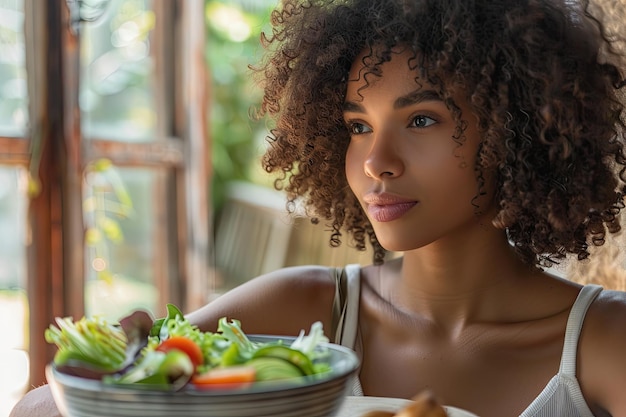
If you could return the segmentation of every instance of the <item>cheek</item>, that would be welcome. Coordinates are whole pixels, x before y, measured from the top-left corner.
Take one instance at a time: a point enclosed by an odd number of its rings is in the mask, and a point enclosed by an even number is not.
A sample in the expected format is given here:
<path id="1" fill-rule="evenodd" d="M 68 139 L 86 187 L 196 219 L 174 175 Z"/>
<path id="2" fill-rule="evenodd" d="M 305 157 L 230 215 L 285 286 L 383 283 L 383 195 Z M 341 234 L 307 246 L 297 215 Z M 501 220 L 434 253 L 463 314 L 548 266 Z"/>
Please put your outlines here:
<path id="1" fill-rule="evenodd" d="M 354 189 L 354 187 L 356 184 L 356 180 L 362 176 L 364 172 L 363 167 L 363 163 L 360 154 L 355 146 L 348 145 L 345 158 L 345 173 L 349 186 Z"/>

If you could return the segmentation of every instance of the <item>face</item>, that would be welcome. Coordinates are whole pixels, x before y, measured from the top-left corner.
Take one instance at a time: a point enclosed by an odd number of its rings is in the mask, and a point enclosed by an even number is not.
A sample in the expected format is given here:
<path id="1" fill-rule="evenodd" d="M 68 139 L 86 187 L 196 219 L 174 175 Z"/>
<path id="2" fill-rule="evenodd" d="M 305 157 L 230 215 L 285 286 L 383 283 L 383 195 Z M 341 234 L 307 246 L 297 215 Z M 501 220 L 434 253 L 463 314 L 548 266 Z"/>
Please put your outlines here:
<path id="1" fill-rule="evenodd" d="M 391 251 L 406 251 L 419 248 L 439 240 L 480 229 L 491 223 L 477 216 L 477 210 L 488 212 L 488 197 L 475 200 L 480 188 L 475 173 L 475 158 L 481 138 L 476 129 L 476 119 L 463 97 L 453 98 L 460 109 L 466 126 L 460 142 L 453 138 L 458 131 L 457 124 L 448 108 L 430 85 L 424 82 L 416 83 L 417 72 L 409 68 L 410 53 L 397 52 L 390 61 L 382 65 L 382 77 L 369 77 L 370 85 L 365 88 L 365 80 L 357 78 L 362 67 L 360 56 L 351 69 L 344 109 L 344 119 L 351 133 L 351 138 L 346 157 L 346 173 L 349 185 L 360 202 L 372 224 L 381 245 Z"/>

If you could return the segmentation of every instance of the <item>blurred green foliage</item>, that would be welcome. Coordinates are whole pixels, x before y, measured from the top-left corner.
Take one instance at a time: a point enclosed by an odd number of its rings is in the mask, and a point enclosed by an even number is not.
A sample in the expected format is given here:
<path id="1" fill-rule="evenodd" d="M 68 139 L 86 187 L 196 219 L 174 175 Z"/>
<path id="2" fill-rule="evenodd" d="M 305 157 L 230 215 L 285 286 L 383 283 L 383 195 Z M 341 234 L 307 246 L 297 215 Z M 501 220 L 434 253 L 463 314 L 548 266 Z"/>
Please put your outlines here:
<path id="1" fill-rule="evenodd" d="M 134 210 L 130 194 L 120 174 L 109 159 L 98 159 L 88 164 L 85 170 L 86 194 L 83 200 L 83 212 L 86 230 L 85 235 L 85 245 L 90 250 L 91 268 L 95 271 L 97 278 L 111 283 L 115 272 L 111 269 L 109 264 L 111 260 L 110 245 L 119 245 L 125 243 L 124 235 L 120 220 L 132 217 Z"/>
<path id="2" fill-rule="evenodd" d="M 207 37 L 207 57 L 211 73 L 212 89 L 211 119 L 212 155 L 213 172 L 211 190 L 214 211 L 218 212 L 224 200 L 224 185 L 230 180 L 240 180 L 253 181 L 254 175 L 265 132 L 264 123 L 251 120 L 250 113 L 260 102 L 262 93 L 252 76 L 249 66 L 255 62 L 260 50 L 260 32 L 267 28 L 271 7 L 262 5 L 262 1 L 256 0 L 255 8 L 247 7 L 232 0 L 207 0 L 206 5 Z"/>

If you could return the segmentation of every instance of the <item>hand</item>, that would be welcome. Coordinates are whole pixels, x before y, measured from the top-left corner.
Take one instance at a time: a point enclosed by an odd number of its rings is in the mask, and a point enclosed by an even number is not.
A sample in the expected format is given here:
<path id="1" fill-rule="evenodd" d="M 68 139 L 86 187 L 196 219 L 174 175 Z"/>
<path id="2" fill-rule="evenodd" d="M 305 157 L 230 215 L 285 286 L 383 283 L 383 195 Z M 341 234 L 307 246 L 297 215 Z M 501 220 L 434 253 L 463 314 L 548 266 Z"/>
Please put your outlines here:
<path id="1" fill-rule="evenodd" d="M 397 413 L 384 411 L 371 411 L 363 415 L 362 417 L 447 417 L 447 413 L 437 401 L 431 392 L 427 391 L 417 395 L 413 398 L 413 402 L 400 410 Z"/>

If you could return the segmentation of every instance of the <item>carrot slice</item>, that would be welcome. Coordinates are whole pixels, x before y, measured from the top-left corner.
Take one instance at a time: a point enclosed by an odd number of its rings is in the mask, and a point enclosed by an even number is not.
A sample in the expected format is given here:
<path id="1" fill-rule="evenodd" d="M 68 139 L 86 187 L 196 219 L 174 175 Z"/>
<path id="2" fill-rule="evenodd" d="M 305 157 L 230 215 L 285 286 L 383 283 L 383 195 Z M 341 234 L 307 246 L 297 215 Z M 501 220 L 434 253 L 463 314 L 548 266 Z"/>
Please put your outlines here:
<path id="1" fill-rule="evenodd" d="M 248 366 L 229 366 L 231 367 L 219 368 L 215 368 L 201 374 L 197 374 L 192 377 L 191 382 L 193 384 L 200 389 L 235 389 L 247 387 L 254 382 L 256 373 L 255 368 Z"/>

